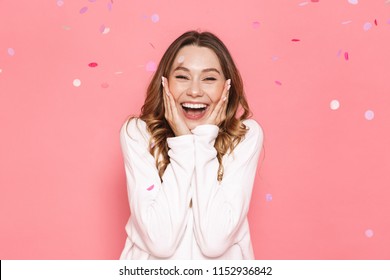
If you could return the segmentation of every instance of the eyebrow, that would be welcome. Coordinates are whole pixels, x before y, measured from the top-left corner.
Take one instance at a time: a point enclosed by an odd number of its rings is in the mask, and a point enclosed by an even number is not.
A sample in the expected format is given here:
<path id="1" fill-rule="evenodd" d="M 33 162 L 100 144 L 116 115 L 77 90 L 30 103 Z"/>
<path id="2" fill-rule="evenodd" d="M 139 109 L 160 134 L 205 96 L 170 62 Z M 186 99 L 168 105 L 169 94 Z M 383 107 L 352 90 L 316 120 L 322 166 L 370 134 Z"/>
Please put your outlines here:
<path id="1" fill-rule="evenodd" d="M 216 72 L 221 75 L 220 71 L 215 68 L 205 68 L 207 69 L 203 69 L 202 72 Z M 189 72 L 191 71 L 187 68 L 182 66 L 180 66 L 176 67 L 173 71 L 182 70 L 188 72 Z"/>

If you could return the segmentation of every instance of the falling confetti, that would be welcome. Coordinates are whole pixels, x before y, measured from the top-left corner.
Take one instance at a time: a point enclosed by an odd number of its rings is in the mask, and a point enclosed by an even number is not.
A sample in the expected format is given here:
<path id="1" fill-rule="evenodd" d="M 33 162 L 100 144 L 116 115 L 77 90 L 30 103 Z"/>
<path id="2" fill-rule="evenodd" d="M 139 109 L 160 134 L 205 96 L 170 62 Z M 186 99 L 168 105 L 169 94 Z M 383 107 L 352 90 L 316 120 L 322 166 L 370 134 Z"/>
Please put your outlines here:
<path id="1" fill-rule="evenodd" d="M 369 229 L 368 228 L 365 232 L 366 237 L 368 238 L 372 238 L 374 235 L 374 234 L 373 230 Z"/>
<path id="2" fill-rule="evenodd" d="M 0 67 L 0 75 L 3 71 Z"/>
<path id="3" fill-rule="evenodd" d="M 120 75 L 124 73 L 122 71 L 118 71 L 113 74 L 118 75 Z"/>
<path id="4" fill-rule="evenodd" d="M 15 54 L 15 50 L 12 48 L 8 48 L 8 50 L 7 51 L 9 56 L 14 56 Z"/>
<path id="5" fill-rule="evenodd" d="M 340 49 L 337 54 L 338 57 L 340 57 L 342 53 L 342 50 Z"/>
<path id="6" fill-rule="evenodd" d="M 100 30 L 100 32 L 104 35 L 108 34 L 110 32 L 110 28 L 105 26 L 106 25 L 101 25 Z"/>
<path id="7" fill-rule="evenodd" d="M 300 39 L 293 39 L 290 41 L 295 42 L 300 42 Z"/>
<path id="8" fill-rule="evenodd" d="M 298 4 L 298 5 L 302 7 L 307 5 L 310 3 L 306 1 L 304 2 L 302 2 Z"/>
<path id="9" fill-rule="evenodd" d="M 152 185 L 146 189 L 149 191 L 150 191 L 154 188 L 154 184 Z"/>
<path id="10" fill-rule="evenodd" d="M 339 101 L 337 100 L 332 100 L 330 103 L 330 107 L 332 110 L 336 110 L 339 109 L 340 105 Z"/>
<path id="11" fill-rule="evenodd" d="M 110 11 L 112 11 L 112 2 L 109 2 L 107 5 L 107 9 Z"/>
<path id="12" fill-rule="evenodd" d="M 101 87 L 105 89 L 109 87 L 109 84 L 107 82 L 103 82 L 101 85 Z"/>
<path id="13" fill-rule="evenodd" d="M 158 14 L 154 14 L 151 16 L 151 20 L 154 24 L 155 23 L 159 22 L 160 18 Z"/>
<path id="14" fill-rule="evenodd" d="M 365 116 L 366 120 L 370 120 L 370 121 L 374 119 L 374 112 L 372 110 L 368 110 L 365 112 Z"/>
<path id="15" fill-rule="evenodd" d="M 78 87 L 80 87 L 81 83 L 82 82 L 78 79 L 74 79 L 73 82 L 73 86 Z"/>
<path id="16" fill-rule="evenodd" d="M 318 1 L 320 0 L 311 0 L 311 2 L 316 3 L 320 2 Z"/>
<path id="17" fill-rule="evenodd" d="M 92 2 L 96 2 L 96 0 L 88 0 L 88 1 L 94 3 Z"/>
<path id="18" fill-rule="evenodd" d="M 366 22 L 365 24 L 364 22 L 363 29 L 366 31 L 370 30 L 373 26 L 370 22 Z"/>
<path id="19" fill-rule="evenodd" d="M 279 57 L 277 56 L 272 56 L 272 60 L 275 61 L 279 60 Z"/>
<path id="20" fill-rule="evenodd" d="M 376 25 L 377 26 L 378 25 L 377 20 L 376 18 L 374 21 L 375 26 Z"/>
<path id="21" fill-rule="evenodd" d="M 343 21 L 342 24 L 345 25 L 352 23 L 352 21 L 350 20 L 346 20 L 348 21 Z"/>
<path id="22" fill-rule="evenodd" d="M 57 5 L 58 7 L 62 7 L 64 5 L 64 1 L 60 0 L 58 0 L 57 3 Z"/>
<path id="23" fill-rule="evenodd" d="M 273 199 L 272 194 L 266 194 L 265 198 L 267 202 L 268 200 L 268 202 L 272 201 L 272 197 Z"/>
<path id="24" fill-rule="evenodd" d="M 72 28 L 69 26 L 63 25 L 65 26 L 62 26 L 63 29 L 67 31 L 68 31 Z"/>
<path id="25" fill-rule="evenodd" d="M 276 79 L 275 84 L 276 84 L 280 86 L 283 84 L 279 81 L 277 80 Z"/>
<path id="26" fill-rule="evenodd" d="M 99 65 L 95 62 L 92 62 L 87 65 L 92 68 L 93 68 L 98 66 Z"/>
<path id="27" fill-rule="evenodd" d="M 155 48 L 155 46 L 151 43 L 149 41 L 149 43 L 154 50 Z"/>
<path id="28" fill-rule="evenodd" d="M 252 27 L 256 29 L 258 29 L 260 26 L 260 22 L 256 21 L 255 20 L 252 24 Z"/>
<path id="29" fill-rule="evenodd" d="M 146 65 L 146 71 L 151 72 L 152 72 L 156 71 L 157 67 L 156 63 L 153 61 L 149 61 Z"/>
<path id="30" fill-rule="evenodd" d="M 349 56 L 348 52 L 345 52 L 344 55 L 345 60 L 349 61 L 347 60 L 349 60 Z"/>
<path id="31" fill-rule="evenodd" d="M 79 12 L 81 14 L 83 14 L 87 12 L 88 11 L 88 7 L 84 6 L 86 7 L 81 8 Z"/>
<path id="32" fill-rule="evenodd" d="M 358 0 L 348 0 L 349 3 L 355 5 L 359 4 L 358 3 Z"/>

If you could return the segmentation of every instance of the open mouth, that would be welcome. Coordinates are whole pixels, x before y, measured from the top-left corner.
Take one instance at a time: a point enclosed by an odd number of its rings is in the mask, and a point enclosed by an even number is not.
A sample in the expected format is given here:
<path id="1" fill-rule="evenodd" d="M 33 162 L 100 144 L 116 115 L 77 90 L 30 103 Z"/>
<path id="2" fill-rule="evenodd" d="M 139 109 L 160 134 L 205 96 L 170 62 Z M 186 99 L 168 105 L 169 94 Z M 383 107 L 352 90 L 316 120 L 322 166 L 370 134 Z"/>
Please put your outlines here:
<path id="1" fill-rule="evenodd" d="M 189 119 L 196 120 L 202 118 L 205 114 L 209 106 L 207 104 L 199 103 L 182 103 L 181 105 L 183 109 L 184 116 Z"/>

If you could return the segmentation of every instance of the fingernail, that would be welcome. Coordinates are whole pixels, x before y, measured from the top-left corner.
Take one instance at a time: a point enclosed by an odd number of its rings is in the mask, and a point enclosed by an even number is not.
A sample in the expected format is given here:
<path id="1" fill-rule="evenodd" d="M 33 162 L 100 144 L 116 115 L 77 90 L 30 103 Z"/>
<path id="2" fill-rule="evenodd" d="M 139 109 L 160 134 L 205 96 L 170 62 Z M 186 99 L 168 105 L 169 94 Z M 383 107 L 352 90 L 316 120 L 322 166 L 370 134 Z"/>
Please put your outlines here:
<path id="1" fill-rule="evenodd" d="M 231 79 L 228 79 L 228 82 L 227 80 L 229 87 L 231 83 Z"/>
<path id="2" fill-rule="evenodd" d="M 226 101 L 227 97 L 226 95 L 223 99 L 223 101 Z"/>
<path id="3" fill-rule="evenodd" d="M 162 80 L 162 84 L 164 87 L 164 77 L 162 75 L 161 80 Z"/>
<path id="4" fill-rule="evenodd" d="M 227 88 L 227 90 L 228 92 L 231 87 L 230 83 Z"/>

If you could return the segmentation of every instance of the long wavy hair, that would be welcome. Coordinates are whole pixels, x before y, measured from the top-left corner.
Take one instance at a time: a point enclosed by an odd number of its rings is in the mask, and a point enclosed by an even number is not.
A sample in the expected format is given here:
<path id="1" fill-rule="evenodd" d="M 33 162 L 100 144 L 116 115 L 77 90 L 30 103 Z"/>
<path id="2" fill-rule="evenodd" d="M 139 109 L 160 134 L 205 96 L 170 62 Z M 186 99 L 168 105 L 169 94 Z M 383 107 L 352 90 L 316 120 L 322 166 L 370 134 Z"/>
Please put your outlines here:
<path id="1" fill-rule="evenodd" d="M 185 46 L 191 45 L 201 47 L 206 47 L 212 50 L 217 56 L 224 75 L 227 79 L 231 78 L 231 87 L 229 91 L 229 95 L 226 114 L 226 118 L 219 126 L 219 132 L 214 145 L 217 152 L 217 158 L 219 162 L 219 169 L 216 175 L 219 182 L 223 177 L 223 170 L 222 159 L 225 154 L 232 152 L 240 141 L 244 138 L 247 128 L 243 123 L 251 114 L 244 92 L 242 78 L 228 50 L 222 41 L 216 36 L 209 32 L 188 31 L 176 39 L 168 48 L 164 54 L 152 79 L 147 89 L 146 98 L 139 117 L 145 122 L 150 135 L 150 153 L 154 156 L 159 174 L 161 179 L 167 166 L 170 162 L 168 155 L 167 137 L 175 137 L 172 130 L 164 116 L 165 112 L 163 98 L 163 88 L 161 84 L 161 76 L 169 77 L 172 65 L 179 50 Z"/>

